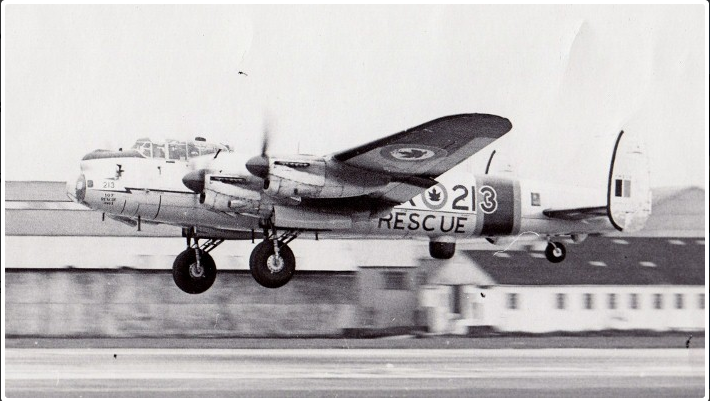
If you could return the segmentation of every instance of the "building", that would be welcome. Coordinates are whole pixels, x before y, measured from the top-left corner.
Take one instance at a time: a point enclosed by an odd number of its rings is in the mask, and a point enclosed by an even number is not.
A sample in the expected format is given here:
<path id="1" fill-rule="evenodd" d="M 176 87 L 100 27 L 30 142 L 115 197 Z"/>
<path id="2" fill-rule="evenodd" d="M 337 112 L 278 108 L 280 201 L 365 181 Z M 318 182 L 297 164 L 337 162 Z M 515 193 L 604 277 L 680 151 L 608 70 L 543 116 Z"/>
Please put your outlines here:
<path id="1" fill-rule="evenodd" d="M 550 264 L 540 250 L 504 252 L 468 251 L 457 259 L 443 263 L 427 262 L 429 278 L 420 291 L 420 307 L 427 311 L 430 331 L 463 334 L 473 331 L 526 332 L 533 333 L 614 330 L 703 331 L 705 327 L 705 240 L 701 238 L 628 238 L 596 237 L 570 248 L 566 261 L 560 264 Z"/>
<path id="2" fill-rule="evenodd" d="M 452 260 L 440 261 L 425 258 L 409 268 L 372 267 L 360 270 L 359 281 L 369 289 L 361 310 L 364 326 L 382 329 L 399 325 L 402 320 L 393 317 L 407 317 L 416 325 L 425 326 L 432 333 L 519 332 L 537 333 L 612 330 L 687 331 L 704 331 L 706 326 L 706 295 L 705 191 L 697 187 L 683 188 L 664 188 L 654 192 L 653 213 L 645 228 L 632 236 L 617 234 L 606 237 L 591 237 L 581 244 L 569 245 L 567 258 L 562 264 L 551 264 L 544 257 L 544 242 L 514 244 L 506 251 L 484 244 L 459 252 Z M 387 283 L 404 281 L 390 279 L 394 273 L 406 278 L 409 296 Z M 409 313 L 408 306 L 399 311 L 394 310 L 404 304 L 411 305 L 416 295 L 419 312 Z"/>

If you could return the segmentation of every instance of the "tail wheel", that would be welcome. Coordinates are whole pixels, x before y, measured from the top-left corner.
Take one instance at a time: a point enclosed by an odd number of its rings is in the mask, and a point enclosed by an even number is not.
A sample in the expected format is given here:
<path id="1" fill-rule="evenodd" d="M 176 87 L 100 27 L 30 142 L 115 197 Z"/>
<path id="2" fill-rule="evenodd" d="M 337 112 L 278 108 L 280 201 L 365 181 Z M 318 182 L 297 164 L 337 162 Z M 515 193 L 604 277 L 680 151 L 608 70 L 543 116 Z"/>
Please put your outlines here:
<path id="1" fill-rule="evenodd" d="M 549 242 L 545 250 L 545 255 L 548 260 L 553 263 L 559 263 L 563 261 L 566 256 L 566 249 L 563 243 L 557 242 Z"/>
<path id="2" fill-rule="evenodd" d="M 216 278 L 216 266 L 212 257 L 206 252 L 199 250 L 200 254 L 200 263 L 197 263 L 196 250 L 193 248 L 188 248 L 177 256 L 173 265 L 173 279 L 177 286 L 183 291 L 190 294 L 196 294 L 203 293 L 211 287 Z"/>
<path id="3" fill-rule="evenodd" d="M 250 262 L 250 271 L 254 279 L 261 285 L 268 288 L 278 288 L 289 282 L 293 275 L 295 270 L 295 256 L 288 246 L 284 244 L 279 243 L 279 256 L 275 253 L 273 241 L 267 240 L 258 244 L 251 253 Z"/>

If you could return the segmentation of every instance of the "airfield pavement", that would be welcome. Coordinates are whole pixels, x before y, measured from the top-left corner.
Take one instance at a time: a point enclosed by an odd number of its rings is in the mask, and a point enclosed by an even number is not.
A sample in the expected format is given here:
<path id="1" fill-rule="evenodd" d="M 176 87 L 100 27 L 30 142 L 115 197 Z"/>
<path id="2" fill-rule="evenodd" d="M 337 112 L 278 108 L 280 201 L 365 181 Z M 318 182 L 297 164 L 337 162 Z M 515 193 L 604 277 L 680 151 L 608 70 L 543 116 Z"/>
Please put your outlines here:
<path id="1" fill-rule="evenodd" d="M 355 397 L 706 397 L 704 338 L 699 338 L 687 349 L 673 337 L 547 338 L 399 338 L 357 340 L 337 339 L 6 339 L 5 395 L 11 397 Z"/>

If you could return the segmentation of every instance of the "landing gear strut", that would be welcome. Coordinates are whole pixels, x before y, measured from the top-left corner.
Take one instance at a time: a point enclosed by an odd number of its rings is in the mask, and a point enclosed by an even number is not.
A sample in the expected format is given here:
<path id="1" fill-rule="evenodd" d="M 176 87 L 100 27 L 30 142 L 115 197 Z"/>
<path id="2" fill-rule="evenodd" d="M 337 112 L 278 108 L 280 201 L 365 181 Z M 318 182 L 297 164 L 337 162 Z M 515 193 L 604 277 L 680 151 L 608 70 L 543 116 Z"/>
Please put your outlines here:
<path id="1" fill-rule="evenodd" d="M 252 277 L 261 285 L 268 288 L 277 288 L 282 286 L 289 282 L 293 275 L 295 270 L 295 256 L 287 244 L 296 238 L 301 232 L 297 230 L 288 230 L 280 234 L 275 227 L 264 227 L 264 241 L 258 244 L 251 253 L 249 264 Z"/>
<path id="2" fill-rule="evenodd" d="M 216 276 L 216 265 L 209 253 L 211 251 L 221 244 L 225 240 L 219 239 L 210 239 L 204 242 L 200 246 L 198 238 L 191 235 L 187 235 L 187 249 L 179 254 L 175 260 L 172 269 L 174 282 L 183 291 L 190 294 L 197 294 L 202 293 L 211 287 L 215 280 Z"/>
<path id="3" fill-rule="evenodd" d="M 559 242 L 549 242 L 545 250 L 545 255 L 548 260 L 553 263 L 560 263 L 565 259 L 566 255 L 566 248 L 563 243 Z"/>

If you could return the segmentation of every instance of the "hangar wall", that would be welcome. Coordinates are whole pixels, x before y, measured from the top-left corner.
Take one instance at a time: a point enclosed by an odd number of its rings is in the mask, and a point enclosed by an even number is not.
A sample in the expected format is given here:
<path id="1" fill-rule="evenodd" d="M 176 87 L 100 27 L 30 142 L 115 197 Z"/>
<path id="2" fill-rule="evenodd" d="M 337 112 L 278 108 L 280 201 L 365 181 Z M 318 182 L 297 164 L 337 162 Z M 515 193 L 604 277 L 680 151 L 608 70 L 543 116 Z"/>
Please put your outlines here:
<path id="1" fill-rule="evenodd" d="M 300 273 L 286 286 L 278 290 L 270 290 L 254 284 L 249 272 L 231 271 L 221 273 L 210 291 L 199 295 L 190 295 L 182 292 L 174 285 L 170 270 L 138 270 L 125 268 L 116 270 L 102 270 L 64 269 L 59 270 L 19 269 L 6 270 L 6 307 L 5 324 L 7 336 L 134 337 L 162 337 L 179 336 L 202 337 L 255 337 L 332 336 L 341 335 L 344 328 L 352 327 L 357 321 L 357 289 L 355 273 Z"/>
<path id="2" fill-rule="evenodd" d="M 407 241 L 396 241 L 398 252 L 391 252 L 394 241 L 294 241 L 291 247 L 298 256 L 298 268 L 293 280 L 286 286 L 277 290 L 266 289 L 255 283 L 248 271 L 248 257 L 254 245 L 249 241 L 227 241 L 212 253 L 219 269 L 215 285 L 203 294 L 192 296 L 181 292 L 174 284 L 170 269 L 175 257 L 185 246 L 179 228 L 163 225 L 144 225 L 141 231 L 109 219 L 102 220 L 101 214 L 69 201 L 64 192 L 64 182 L 5 182 L 5 256 L 6 331 L 9 336 L 102 336 L 121 337 L 144 336 L 318 336 L 342 335 L 343 329 L 360 327 L 359 289 L 356 274 L 358 266 L 377 264 L 412 266 L 426 251 L 426 247 Z"/>
<path id="3" fill-rule="evenodd" d="M 704 287 L 700 285 L 606 286 L 536 286 L 508 285 L 485 287 L 470 285 L 461 286 L 463 302 L 456 312 L 452 306 L 453 292 L 458 289 L 454 286 L 438 286 L 430 285 L 424 287 L 420 295 L 420 307 L 431 312 L 426 314 L 429 332 L 465 334 L 476 328 L 492 328 L 499 332 L 515 332 L 538 333 L 619 330 L 629 330 L 689 332 L 703 332 L 706 318 Z M 629 302 L 633 297 L 635 304 L 632 308 Z"/>

